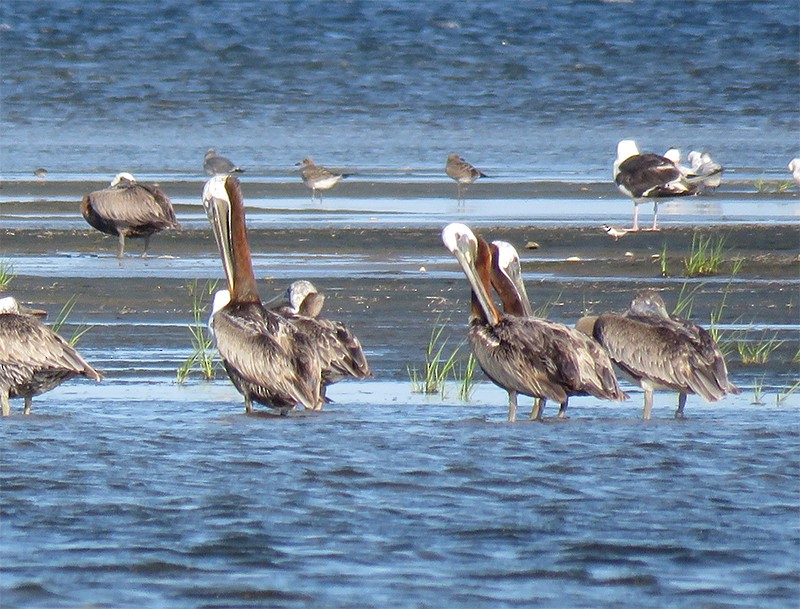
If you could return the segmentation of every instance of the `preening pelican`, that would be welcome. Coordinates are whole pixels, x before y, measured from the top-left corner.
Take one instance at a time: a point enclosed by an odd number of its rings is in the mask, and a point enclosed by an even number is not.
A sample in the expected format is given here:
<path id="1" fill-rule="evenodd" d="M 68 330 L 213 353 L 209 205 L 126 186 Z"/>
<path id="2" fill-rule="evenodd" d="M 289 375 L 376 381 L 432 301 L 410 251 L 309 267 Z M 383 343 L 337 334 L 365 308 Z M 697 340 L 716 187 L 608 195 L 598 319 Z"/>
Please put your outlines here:
<path id="1" fill-rule="evenodd" d="M 125 238 L 145 238 L 143 256 L 147 256 L 151 235 L 168 228 L 180 228 L 170 201 L 158 186 L 138 184 L 132 174 L 124 172 L 116 175 L 109 187 L 89 194 L 82 201 L 82 215 L 90 225 L 101 232 L 119 237 L 118 258 L 124 258 Z"/>
<path id="2" fill-rule="evenodd" d="M 457 182 L 457 198 L 460 203 L 464 201 L 463 193 L 466 185 L 470 184 L 482 177 L 488 177 L 483 173 L 456 153 L 450 153 L 447 158 L 445 170 L 447 175 Z"/>
<path id="3" fill-rule="evenodd" d="M 351 174 L 335 173 L 323 166 L 315 164 L 312 158 L 305 158 L 297 165 L 301 166 L 301 173 L 302 179 L 305 185 L 312 190 L 312 202 L 315 201 L 317 191 L 323 191 L 331 188 L 342 179 L 349 176 Z M 322 200 L 322 192 L 319 193 L 320 203 Z"/>
<path id="4" fill-rule="evenodd" d="M 519 256 L 515 248 L 509 242 L 495 241 L 491 244 L 492 260 L 491 283 L 501 299 L 505 313 L 528 318 L 540 333 L 549 334 L 548 339 L 539 343 L 552 351 L 546 354 L 548 359 L 556 362 L 565 361 L 564 354 L 571 351 L 583 369 L 582 376 L 589 377 L 595 374 L 609 392 L 614 392 L 616 380 L 609 358 L 598 343 L 592 340 L 587 341 L 581 333 L 564 325 L 542 319 L 535 316 L 522 279 Z M 558 417 L 565 418 L 569 395 L 585 395 L 589 393 L 580 387 L 584 383 L 571 372 L 573 364 L 566 362 L 561 373 L 565 380 L 564 387 L 567 393 L 567 398 L 560 406 Z M 547 400 L 540 396 L 535 399 L 531 414 L 531 419 L 540 420 Z M 624 399 L 624 394 L 620 391 L 617 395 L 622 397 L 616 399 Z M 614 383 L 609 382 L 609 378 L 613 379 Z"/>
<path id="5" fill-rule="evenodd" d="M 102 375 L 86 362 L 72 346 L 33 316 L 24 310 L 13 297 L 0 298 L 0 404 L 3 417 L 10 414 L 10 398 L 24 397 L 24 414 L 29 414 L 33 397 L 49 391 L 74 376 L 82 376 L 98 381 L 102 380 Z"/>
<path id="6" fill-rule="evenodd" d="M 253 402 L 280 410 L 283 415 L 300 403 L 307 409 L 317 410 L 322 408 L 321 384 L 322 380 L 320 361 L 312 341 L 291 322 L 264 307 L 259 296 L 253 271 L 246 227 L 244 206 L 238 179 L 232 176 L 215 176 L 206 183 L 203 193 L 203 204 L 214 232 L 219 248 L 228 286 L 229 301 L 213 314 L 210 322 L 219 353 L 229 377 L 239 392 L 244 396 L 246 411 L 250 414 Z"/>
<path id="7" fill-rule="evenodd" d="M 245 170 L 237 166 L 229 159 L 216 153 L 215 149 L 209 149 L 204 156 L 204 161 L 203 165 L 205 173 L 210 176 L 221 175 L 228 175 L 234 173 L 241 173 Z"/>
<path id="8" fill-rule="evenodd" d="M 613 166 L 614 180 L 620 191 L 632 199 L 634 204 L 634 215 L 632 231 L 639 231 L 638 220 L 639 204 L 647 200 L 652 200 L 654 205 L 654 213 L 652 230 L 657 230 L 657 217 L 659 200 L 697 194 L 697 188 L 688 181 L 674 162 L 663 156 L 650 153 L 641 154 L 634 140 L 623 140 L 618 143 L 616 159 Z"/>
<path id="9" fill-rule="evenodd" d="M 456 257 L 472 288 L 472 305 L 468 328 L 468 338 L 477 361 L 490 379 L 509 393 L 509 421 L 516 420 L 516 404 L 511 397 L 519 394 L 556 401 L 565 409 L 568 395 L 587 394 L 603 399 L 624 399 L 607 358 L 593 356 L 590 340 L 561 324 L 537 319 L 502 314 L 495 305 L 490 294 L 492 283 L 492 258 L 489 245 L 463 224 L 449 224 L 442 232 L 443 245 Z M 501 298 L 508 298 L 508 294 L 501 293 Z"/>
<path id="10" fill-rule="evenodd" d="M 739 393 L 739 389 L 729 381 L 724 357 L 708 332 L 690 321 L 669 315 L 662 299 L 656 292 L 645 290 L 636 295 L 628 311 L 622 314 L 604 313 L 598 316 L 587 316 L 578 321 L 576 328 L 593 337 L 606 349 L 612 360 L 630 379 L 644 390 L 643 419 L 650 419 L 654 389 L 677 390 L 679 397 L 675 418 L 682 418 L 687 394 L 698 394 L 708 401 L 715 401 L 730 393 Z"/>

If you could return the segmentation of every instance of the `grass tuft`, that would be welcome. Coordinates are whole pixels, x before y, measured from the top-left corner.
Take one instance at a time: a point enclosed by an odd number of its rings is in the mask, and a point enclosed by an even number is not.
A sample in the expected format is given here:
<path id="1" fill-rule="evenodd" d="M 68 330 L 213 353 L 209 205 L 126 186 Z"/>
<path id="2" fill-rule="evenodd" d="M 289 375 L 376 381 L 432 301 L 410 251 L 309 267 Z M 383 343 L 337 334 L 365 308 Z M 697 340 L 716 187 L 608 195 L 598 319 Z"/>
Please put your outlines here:
<path id="1" fill-rule="evenodd" d="M 444 350 L 447 344 L 447 339 L 442 337 L 446 324 L 437 319 L 437 321 L 432 329 L 426 350 L 422 376 L 415 367 L 407 369 L 412 383 L 412 391 L 416 393 L 433 394 L 440 393 L 444 398 L 447 378 L 455 370 L 459 348 L 455 349 L 449 357 L 444 357 Z"/>
<path id="2" fill-rule="evenodd" d="M 193 370 L 197 369 L 204 380 L 211 380 L 215 378 L 216 371 L 215 352 L 213 348 L 213 340 L 207 333 L 206 316 L 208 312 L 207 298 L 210 304 L 211 296 L 216 291 L 217 281 L 207 281 L 204 288 L 199 288 L 197 279 L 186 286 L 192 298 L 193 322 L 188 327 L 191 336 L 192 352 L 188 359 L 177 370 L 176 376 L 178 383 L 184 383 Z"/>
<path id="3" fill-rule="evenodd" d="M 766 364 L 770 355 L 782 345 L 784 341 L 777 339 L 777 332 L 770 337 L 767 336 L 766 330 L 758 341 L 739 341 L 736 345 L 742 363 L 748 365 L 755 365 Z"/>
<path id="4" fill-rule="evenodd" d="M 688 277 L 693 277 L 714 275 L 718 273 L 720 265 L 723 260 L 722 254 L 725 241 L 724 237 L 720 237 L 715 242 L 711 236 L 705 237 L 698 235 L 695 231 L 692 240 L 690 256 L 684 259 L 684 265 L 686 273 Z"/>
<path id="5" fill-rule="evenodd" d="M 59 334 L 62 327 L 67 323 L 77 301 L 77 296 L 71 296 L 62 307 L 51 326 L 52 331 Z M 84 334 L 85 334 L 95 326 L 80 324 L 75 329 L 68 342 L 71 346 L 75 347 Z"/>
<path id="6" fill-rule="evenodd" d="M 5 290 L 14 278 L 15 276 L 13 272 L 13 266 L 10 262 L 4 261 L 0 261 L 0 290 Z"/>

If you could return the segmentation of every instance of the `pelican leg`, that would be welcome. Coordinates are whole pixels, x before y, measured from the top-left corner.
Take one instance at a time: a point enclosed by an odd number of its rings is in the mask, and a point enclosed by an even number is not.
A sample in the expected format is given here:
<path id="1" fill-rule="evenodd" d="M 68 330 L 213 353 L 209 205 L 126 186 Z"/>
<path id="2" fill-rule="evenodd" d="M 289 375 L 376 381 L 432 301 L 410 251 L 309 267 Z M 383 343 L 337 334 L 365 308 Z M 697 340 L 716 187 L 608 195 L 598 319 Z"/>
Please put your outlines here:
<path id="1" fill-rule="evenodd" d="M 30 396 L 25 396 L 24 401 L 24 412 L 23 410 L 24 415 L 30 415 L 32 402 L 32 397 Z"/>
<path id="2" fill-rule="evenodd" d="M 654 213 L 652 229 L 653 231 L 657 231 L 657 221 L 658 205 L 659 205 L 658 201 L 654 201 Z"/>
<path id="3" fill-rule="evenodd" d="M 9 390 L 4 388 L 5 389 L 0 390 L 0 407 L 3 417 L 6 417 L 10 415 L 10 411 Z"/>
<path id="4" fill-rule="evenodd" d="M 246 413 L 248 414 L 252 414 L 253 410 L 252 401 L 248 396 L 245 396 L 245 405 Z"/>
<path id="5" fill-rule="evenodd" d="M 558 418 L 561 419 L 565 419 L 566 417 L 566 412 L 568 405 L 568 396 L 563 403 L 560 406 L 558 414 Z"/>
<path id="6" fill-rule="evenodd" d="M 653 390 L 645 388 L 644 391 L 644 399 L 643 420 L 648 420 L 650 419 L 653 401 Z"/>
<path id="7" fill-rule="evenodd" d="M 675 413 L 675 419 L 681 419 L 685 418 L 684 409 L 687 397 L 687 393 L 679 393 L 678 404 L 677 409 Z"/>
<path id="8" fill-rule="evenodd" d="M 544 407 L 546 403 L 546 398 L 535 398 L 530 417 L 532 421 L 533 420 L 541 421 Z"/>
<path id="9" fill-rule="evenodd" d="M 124 258 L 125 240 L 125 235 L 124 231 L 119 233 L 119 237 L 118 258 L 120 259 Z"/>
<path id="10" fill-rule="evenodd" d="M 148 252 L 150 241 L 151 235 L 147 235 L 144 239 L 144 248 L 141 258 L 146 258 L 148 254 Z"/>
<path id="11" fill-rule="evenodd" d="M 513 391 L 508 391 L 508 422 L 516 422 L 517 398 L 517 392 Z"/>

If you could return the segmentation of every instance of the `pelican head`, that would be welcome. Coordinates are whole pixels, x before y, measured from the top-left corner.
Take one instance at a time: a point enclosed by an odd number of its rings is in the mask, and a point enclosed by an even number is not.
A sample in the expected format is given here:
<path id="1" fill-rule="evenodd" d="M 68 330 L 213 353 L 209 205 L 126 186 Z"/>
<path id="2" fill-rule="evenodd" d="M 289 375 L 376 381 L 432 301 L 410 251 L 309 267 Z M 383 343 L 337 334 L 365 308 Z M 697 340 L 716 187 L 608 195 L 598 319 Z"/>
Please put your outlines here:
<path id="1" fill-rule="evenodd" d="M 227 188 L 228 175 L 217 175 L 208 180 L 204 186 L 202 198 L 204 208 L 211 224 L 220 252 L 228 284 L 228 288 L 230 292 L 234 291 L 233 253 L 232 248 L 231 210 L 231 203 Z"/>
<path id="2" fill-rule="evenodd" d="M 519 256 L 515 248 L 510 243 L 503 241 L 493 241 L 492 243 L 497 249 L 497 264 L 500 270 L 514 285 L 525 315 L 529 317 L 534 315 L 532 309 L 522 278 L 520 260 Z"/>
<path id="3" fill-rule="evenodd" d="M 300 312 L 301 307 L 308 296 L 312 294 L 318 294 L 318 291 L 312 283 L 306 280 L 299 280 L 294 282 L 287 288 L 286 297 L 293 312 L 296 314 Z"/>
<path id="4" fill-rule="evenodd" d="M 112 187 L 122 184 L 123 186 L 129 184 L 135 184 L 136 180 L 134 176 L 130 173 L 126 172 L 121 172 L 116 175 L 111 182 L 110 185 Z"/>
<path id="5" fill-rule="evenodd" d="M 486 318 L 490 323 L 495 324 L 499 319 L 498 313 L 485 286 L 478 275 L 476 267 L 478 255 L 478 240 L 469 227 L 460 223 L 451 223 L 442 230 L 442 241 L 446 248 L 455 256 L 467 278 Z"/>
<path id="6" fill-rule="evenodd" d="M 0 314 L 18 314 L 20 311 L 18 300 L 11 296 L 0 299 Z"/>
<path id="7" fill-rule="evenodd" d="M 666 309 L 665 303 L 659 294 L 652 290 L 644 290 L 637 293 L 630 306 L 630 312 L 640 315 L 659 317 L 665 319 L 669 319 L 669 314 Z"/>

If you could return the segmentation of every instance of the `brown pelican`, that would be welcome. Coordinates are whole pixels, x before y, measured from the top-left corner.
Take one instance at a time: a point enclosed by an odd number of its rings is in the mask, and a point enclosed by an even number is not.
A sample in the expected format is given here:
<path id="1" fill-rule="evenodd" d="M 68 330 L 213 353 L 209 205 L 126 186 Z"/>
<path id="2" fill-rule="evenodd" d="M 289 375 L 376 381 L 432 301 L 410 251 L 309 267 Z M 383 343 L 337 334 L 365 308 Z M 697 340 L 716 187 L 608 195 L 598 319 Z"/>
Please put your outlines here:
<path id="1" fill-rule="evenodd" d="M 226 175 L 234 173 L 241 173 L 245 170 L 235 165 L 228 158 L 218 155 L 214 149 L 209 149 L 204 156 L 204 161 L 203 165 L 205 173 L 210 176 L 221 175 Z"/>
<path id="2" fill-rule="evenodd" d="M 487 176 L 456 153 L 450 153 L 447 158 L 446 167 L 446 174 L 451 178 L 457 182 L 457 197 L 459 202 L 463 202 L 464 198 L 463 194 L 464 186 L 472 183 L 479 178 Z"/>
<path id="3" fill-rule="evenodd" d="M 586 341 L 579 331 L 536 317 L 533 311 L 522 279 L 519 256 L 516 250 L 510 243 L 495 240 L 491 245 L 492 255 L 492 269 L 491 282 L 501 299 L 505 313 L 525 317 L 549 326 L 561 332 L 566 330 L 570 337 L 561 341 L 560 348 L 569 349 L 584 355 L 583 364 L 589 368 L 589 359 L 593 360 L 595 369 L 601 378 L 607 378 L 611 363 L 606 354 L 594 340 Z M 531 419 L 540 420 L 547 400 L 543 397 L 536 397 L 531 413 Z M 565 418 L 569 395 L 586 395 L 585 391 L 574 388 L 569 390 L 567 400 L 562 403 L 559 412 L 559 418 Z M 612 371 L 611 376 L 616 381 Z"/>
<path id="4" fill-rule="evenodd" d="M 337 321 L 319 318 L 324 302 L 324 295 L 320 294 L 312 284 L 304 279 L 291 283 L 285 294 L 285 300 L 280 296 L 276 305 L 275 301 L 264 303 L 266 307 L 290 321 L 313 342 L 322 369 L 322 383 L 321 392 L 324 400 L 327 386 L 346 378 L 365 379 L 372 375 L 360 342 L 356 336 L 343 324 Z M 220 290 L 214 295 L 212 317 L 231 300 L 228 290 Z M 213 331 L 213 325 L 210 319 L 209 326 Z"/>
<path id="5" fill-rule="evenodd" d="M 297 165 L 301 166 L 301 174 L 304 184 L 312 190 L 312 202 L 315 201 L 317 190 L 326 190 L 331 188 L 339 181 L 343 178 L 347 177 L 351 174 L 340 174 L 334 173 L 323 166 L 316 165 L 312 158 L 305 158 Z M 322 200 L 322 194 L 320 191 L 320 203 Z"/>
<path id="6" fill-rule="evenodd" d="M 552 400 L 562 405 L 562 416 L 569 395 L 589 394 L 599 398 L 619 400 L 625 397 L 617 385 L 610 363 L 599 348 L 595 347 L 601 356 L 595 357 L 591 341 L 563 325 L 548 321 L 501 314 L 489 294 L 492 283 L 492 258 L 489 245 L 482 239 L 476 237 L 469 228 L 462 224 L 450 224 L 443 230 L 442 237 L 445 247 L 453 253 L 462 268 L 472 288 L 472 305 L 468 328 L 468 338 L 477 361 L 490 379 L 509 393 L 509 422 L 516 419 L 516 394 Z M 498 283 L 503 300 L 510 298 L 503 285 Z"/>
<path id="7" fill-rule="evenodd" d="M 10 398 L 24 397 L 24 414 L 30 414 L 32 397 L 51 390 L 66 380 L 79 375 L 99 381 L 103 376 L 89 365 L 71 345 L 33 316 L 34 311 L 25 311 L 12 296 L 0 299 L 0 404 L 3 417 L 10 414 Z"/>
<path id="8" fill-rule="evenodd" d="M 116 175 L 108 188 L 90 193 L 82 201 L 82 215 L 90 225 L 103 233 L 119 236 L 118 258 L 124 258 L 125 238 L 145 238 L 145 244 L 142 256 L 146 256 L 151 235 L 165 229 L 180 227 L 169 199 L 157 186 L 138 184 L 132 174 L 124 172 Z"/>
<path id="9" fill-rule="evenodd" d="M 635 383 L 644 389 L 643 419 L 650 419 L 654 389 L 668 389 L 679 392 L 678 406 L 675 414 L 676 418 L 682 418 L 687 394 L 698 394 L 708 401 L 717 401 L 728 393 L 739 393 L 739 389 L 729 381 L 724 357 L 708 332 L 692 322 L 668 314 L 663 301 L 657 293 L 647 290 L 637 294 L 628 311 L 622 314 L 604 313 L 598 316 L 587 316 L 577 321 L 576 328 L 593 337 L 604 346 L 614 363 Z"/>
<path id="10" fill-rule="evenodd" d="M 203 202 L 218 244 L 227 281 L 230 301 L 214 313 L 210 322 L 219 353 L 229 377 L 239 392 L 244 396 L 246 411 L 250 413 L 254 402 L 280 410 L 283 415 L 300 403 L 307 409 L 319 410 L 322 406 L 321 385 L 322 381 L 320 361 L 314 343 L 292 323 L 263 306 L 256 286 L 246 229 L 244 205 L 238 179 L 232 176 L 215 176 L 206 183 L 203 193 Z"/>
<path id="11" fill-rule="evenodd" d="M 614 179 L 619 189 L 634 201 L 634 215 L 632 231 L 638 231 L 638 205 L 646 200 L 652 200 L 654 204 L 654 214 L 652 230 L 657 230 L 657 222 L 658 202 L 663 199 L 697 194 L 697 188 L 689 182 L 674 162 L 665 157 L 650 153 L 641 154 L 634 140 L 623 140 L 618 143 L 616 159 L 613 166 Z"/>

